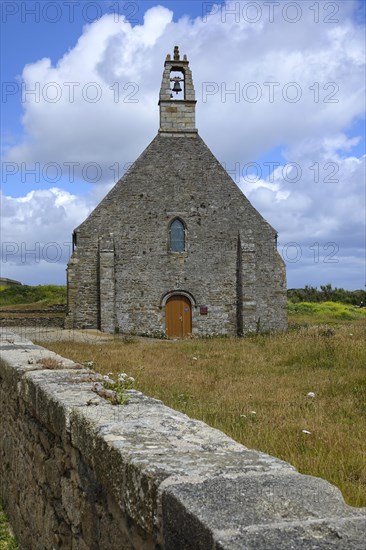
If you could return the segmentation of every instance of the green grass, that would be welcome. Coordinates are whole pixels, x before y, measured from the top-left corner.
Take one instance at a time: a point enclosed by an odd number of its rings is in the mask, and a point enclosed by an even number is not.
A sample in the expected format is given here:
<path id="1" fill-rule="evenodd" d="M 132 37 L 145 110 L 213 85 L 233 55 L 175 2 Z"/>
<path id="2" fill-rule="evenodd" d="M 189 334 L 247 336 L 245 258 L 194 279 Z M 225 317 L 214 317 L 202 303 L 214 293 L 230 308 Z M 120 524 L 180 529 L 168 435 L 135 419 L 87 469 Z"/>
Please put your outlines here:
<path id="1" fill-rule="evenodd" d="M 293 316 L 304 315 L 317 318 L 315 319 L 320 322 L 336 320 L 366 319 L 366 308 L 358 308 L 354 306 L 337 302 L 320 302 L 322 303 L 304 302 L 293 303 L 288 300 L 288 313 Z"/>
<path id="2" fill-rule="evenodd" d="M 22 304 L 42 305 L 43 306 L 57 304 L 66 304 L 66 286 L 46 285 L 33 286 L 23 285 L 15 285 L 6 288 L 2 287 L 0 289 L 0 307 Z"/>
<path id="3" fill-rule="evenodd" d="M 9 523 L 2 506 L 2 504 L 0 501 L 0 550 L 14 550 L 19 549 L 15 539 L 11 534 L 9 527 Z"/>
<path id="4" fill-rule="evenodd" d="M 324 327 L 321 329 L 330 331 L 345 321 L 353 321 L 366 323 L 366 308 L 359 308 L 352 305 L 336 302 L 325 302 L 319 303 L 303 302 L 293 303 L 288 300 L 289 330 L 303 328 L 312 325 L 318 325 Z"/>

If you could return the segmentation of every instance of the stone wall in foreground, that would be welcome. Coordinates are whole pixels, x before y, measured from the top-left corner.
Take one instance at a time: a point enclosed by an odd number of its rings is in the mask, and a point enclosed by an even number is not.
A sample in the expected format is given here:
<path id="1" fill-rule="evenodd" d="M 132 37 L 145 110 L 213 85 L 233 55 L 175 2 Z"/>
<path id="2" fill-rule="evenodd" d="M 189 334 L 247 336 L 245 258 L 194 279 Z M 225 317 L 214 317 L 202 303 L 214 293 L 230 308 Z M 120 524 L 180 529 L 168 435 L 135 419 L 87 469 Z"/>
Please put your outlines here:
<path id="1" fill-rule="evenodd" d="M 165 406 L 160 402 L 133 391 L 128 405 L 114 407 L 91 391 L 93 374 L 70 361 L 4 330 L 1 341 L 0 392 L 1 435 L 0 446 L 1 496 L 21 548 L 43 550 L 62 548 L 76 550 L 97 549 L 120 550 L 139 549 L 201 550 L 270 549 L 364 549 L 366 509 L 354 509 L 345 504 L 339 490 L 324 480 L 300 474 L 289 464 L 236 443 L 222 433 Z M 51 357 L 62 363 L 58 369 L 46 370 L 37 360 Z"/>
<path id="2" fill-rule="evenodd" d="M 0 327 L 22 327 L 26 326 L 49 327 L 63 327 L 65 323 L 66 306 L 59 304 L 48 306 L 42 308 L 32 309 L 26 309 L 22 310 L 15 307 L 14 309 L 4 308 L 0 308 Z"/>

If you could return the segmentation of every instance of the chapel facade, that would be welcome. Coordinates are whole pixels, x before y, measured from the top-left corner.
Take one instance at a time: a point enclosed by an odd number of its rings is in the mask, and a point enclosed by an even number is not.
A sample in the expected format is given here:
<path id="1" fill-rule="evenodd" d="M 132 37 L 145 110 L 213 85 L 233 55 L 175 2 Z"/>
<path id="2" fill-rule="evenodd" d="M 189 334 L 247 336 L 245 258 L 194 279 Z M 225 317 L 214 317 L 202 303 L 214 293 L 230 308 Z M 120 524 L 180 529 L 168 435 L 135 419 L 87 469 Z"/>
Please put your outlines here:
<path id="1" fill-rule="evenodd" d="M 175 46 L 173 58 L 166 58 L 159 100 L 160 127 L 157 135 L 126 173 L 73 234 L 74 249 L 67 268 L 68 310 L 65 328 L 98 328 L 103 331 L 176 338 L 190 336 L 225 335 L 240 335 L 257 331 L 278 331 L 287 329 L 285 266 L 277 250 L 277 233 L 250 203 L 200 137 L 195 126 L 196 99 L 189 62 Z"/>

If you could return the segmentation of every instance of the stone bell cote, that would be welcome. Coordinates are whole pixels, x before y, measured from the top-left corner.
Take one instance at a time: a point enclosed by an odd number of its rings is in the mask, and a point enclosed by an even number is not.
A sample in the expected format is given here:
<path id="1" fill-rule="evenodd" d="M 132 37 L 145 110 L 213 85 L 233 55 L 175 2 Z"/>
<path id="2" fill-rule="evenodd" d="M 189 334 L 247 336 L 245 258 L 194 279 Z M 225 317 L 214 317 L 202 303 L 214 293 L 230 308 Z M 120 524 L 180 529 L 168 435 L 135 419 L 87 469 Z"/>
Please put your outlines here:
<path id="1" fill-rule="evenodd" d="M 160 124 L 159 133 L 165 135 L 194 135 L 198 133 L 195 127 L 195 107 L 196 103 L 191 70 L 186 55 L 180 60 L 179 47 L 175 45 L 173 58 L 168 54 L 166 58 L 159 99 L 160 113 Z"/>

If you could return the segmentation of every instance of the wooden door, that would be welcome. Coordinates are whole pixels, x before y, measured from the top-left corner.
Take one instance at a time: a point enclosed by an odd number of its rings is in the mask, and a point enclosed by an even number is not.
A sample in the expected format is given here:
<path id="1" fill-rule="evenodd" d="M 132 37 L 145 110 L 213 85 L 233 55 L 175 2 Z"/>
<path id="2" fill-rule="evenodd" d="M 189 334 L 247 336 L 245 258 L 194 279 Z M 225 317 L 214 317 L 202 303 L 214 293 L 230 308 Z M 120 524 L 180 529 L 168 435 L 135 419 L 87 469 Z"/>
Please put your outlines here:
<path id="1" fill-rule="evenodd" d="M 166 320 L 167 336 L 170 338 L 183 338 L 191 334 L 192 330 L 192 322 L 191 305 L 190 301 L 187 297 L 180 295 L 175 295 L 168 299 L 166 306 Z"/>

